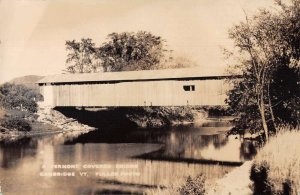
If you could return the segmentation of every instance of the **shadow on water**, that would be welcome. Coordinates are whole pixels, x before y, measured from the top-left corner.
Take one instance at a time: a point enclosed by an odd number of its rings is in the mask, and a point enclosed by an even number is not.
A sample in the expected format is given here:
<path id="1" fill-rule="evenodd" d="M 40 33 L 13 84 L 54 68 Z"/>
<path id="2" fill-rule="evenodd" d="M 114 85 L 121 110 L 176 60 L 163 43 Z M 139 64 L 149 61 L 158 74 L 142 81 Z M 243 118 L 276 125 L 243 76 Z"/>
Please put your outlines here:
<path id="1" fill-rule="evenodd" d="M 135 129 L 137 128 L 136 124 L 131 121 L 127 119 L 126 115 L 128 111 L 124 108 L 118 108 L 118 110 L 117 111 L 112 109 L 105 109 L 98 111 L 91 111 L 83 109 L 78 109 L 71 107 L 57 107 L 54 109 L 60 112 L 67 117 L 73 118 L 77 120 L 81 123 L 84 124 L 100 129 L 106 128 L 113 129 L 118 129 L 119 131 L 131 129 Z M 123 128 L 126 127 L 125 129 Z"/>
<path id="2" fill-rule="evenodd" d="M 247 140 L 245 140 L 241 142 L 240 153 L 240 157 L 245 159 L 246 160 L 252 160 L 255 155 L 257 154 L 258 142 Z"/>
<path id="3" fill-rule="evenodd" d="M 54 194 L 67 190 L 79 194 L 142 194 L 148 189 L 163 188 L 174 182 L 174 178 L 182 178 L 188 175 L 193 177 L 201 173 L 212 179 L 219 178 L 237 166 L 250 159 L 256 154 L 255 142 L 244 140 L 237 136 L 227 136 L 226 133 L 232 124 L 218 119 L 204 121 L 200 123 L 173 126 L 162 129 L 138 129 L 135 124 L 126 119 L 126 110 L 120 109 L 117 113 L 107 109 L 100 112 L 81 110 L 73 108 L 59 108 L 58 110 L 66 116 L 73 118 L 84 124 L 92 126 L 98 129 L 69 139 L 68 135 L 63 133 L 49 136 L 26 138 L 7 143 L 0 143 L 0 172 L 6 174 L 6 178 L 15 178 L 14 183 L 4 189 L 13 189 L 12 185 L 24 186 L 14 192 L 26 191 L 25 182 L 29 181 L 36 184 L 36 189 L 44 189 L 44 186 L 49 185 L 48 192 Z M 62 164 L 100 164 L 102 163 L 110 164 L 111 168 L 106 170 L 96 169 L 78 169 L 74 171 L 89 171 L 90 178 L 75 177 L 71 178 L 44 178 L 38 176 L 41 165 Z M 136 164 L 138 168 L 130 171 L 139 173 L 138 178 L 133 175 L 124 177 L 96 176 L 95 172 L 106 173 L 115 171 L 115 164 Z M 21 170 L 26 175 L 26 179 L 17 177 Z M 66 189 L 59 189 L 62 183 L 66 185 Z M 48 166 L 49 171 L 58 171 Z M 120 169 L 120 173 L 125 170 Z M 6 179 L 6 183 L 11 184 Z"/>
<path id="4" fill-rule="evenodd" d="M 0 143 L 0 175 L 5 174 L 3 189 L 15 194 L 33 194 L 26 186 L 28 182 L 36 184 L 34 190 L 48 190 L 47 194 L 63 194 L 66 190 L 71 194 L 142 194 L 147 190 L 159 187 L 163 188 L 168 186 L 174 182 L 174 178 L 183 178 L 189 175 L 193 177 L 200 173 L 206 175 L 210 180 L 222 177 L 236 166 L 240 165 L 243 161 L 251 159 L 256 153 L 255 142 L 242 139 L 237 136 L 227 136 L 226 133 L 230 125 L 226 122 L 214 120 L 196 124 L 174 126 L 164 129 L 138 129 L 130 125 L 121 127 L 117 125 L 108 126 L 70 139 L 63 133 L 49 136 L 26 138 L 7 143 Z M 86 178 L 81 177 L 65 178 L 52 177 L 46 178 L 38 176 L 42 165 L 47 165 L 47 170 L 52 171 L 60 171 L 48 165 L 59 164 L 63 165 L 74 164 L 103 164 L 111 164 L 111 169 L 84 169 L 80 168 L 73 171 L 88 171 L 90 177 Z M 115 164 L 132 164 L 138 167 L 130 171 L 140 173 L 138 177 L 134 176 L 118 177 L 105 176 L 106 173 L 115 172 Z M 89 121 L 85 123 L 98 125 L 99 121 L 95 122 L 98 116 L 85 116 L 82 111 L 81 117 L 87 117 L 83 121 Z M 96 172 L 105 173 L 100 177 L 95 175 Z M 60 188 L 63 182 L 65 188 Z M 127 170 L 120 169 L 120 173 Z M 18 177 L 22 173 L 24 177 Z M 15 185 L 21 186 L 15 189 Z M 45 185 L 50 187 L 45 189 Z"/>
<path id="5" fill-rule="evenodd" d="M 23 138 L 21 139 L 20 139 L 15 142 L 0 142 L 0 153 L 2 153 L 2 159 L 0 162 L 2 168 L 12 168 L 16 167 L 19 161 L 25 157 L 32 157 L 36 156 L 37 150 L 36 152 L 37 146 L 37 140 L 33 140 L 30 138 Z"/>
<path id="6" fill-rule="evenodd" d="M 228 126 L 217 123 L 213 121 L 214 127 L 209 123 L 196 126 L 192 124 L 175 126 L 167 129 L 155 130 L 147 129 L 149 130 L 130 129 L 126 132 L 123 131 L 119 132 L 118 129 L 105 129 L 93 131 L 82 135 L 70 141 L 66 141 L 64 145 L 71 145 L 81 143 L 85 144 L 89 143 L 96 144 L 122 144 L 126 143 L 137 144 L 161 144 L 162 146 L 158 150 L 131 157 L 134 158 L 141 159 L 165 161 L 191 163 L 203 164 L 237 166 L 241 165 L 246 160 L 251 160 L 256 153 L 255 143 L 251 141 L 238 139 L 238 137 L 231 136 L 230 139 L 225 133 Z M 228 155 L 224 155 L 224 154 L 232 153 Z"/>
<path id="7" fill-rule="evenodd" d="M 214 165 L 231 166 L 240 166 L 244 163 L 242 162 L 227 161 L 217 160 L 200 159 L 188 158 L 179 158 L 171 156 L 166 156 L 162 155 L 165 153 L 165 148 L 164 148 L 157 151 L 152 152 L 136 156 L 135 156 L 131 158 L 142 159 L 157 160 L 161 161 L 180 162 L 198 164 Z"/>

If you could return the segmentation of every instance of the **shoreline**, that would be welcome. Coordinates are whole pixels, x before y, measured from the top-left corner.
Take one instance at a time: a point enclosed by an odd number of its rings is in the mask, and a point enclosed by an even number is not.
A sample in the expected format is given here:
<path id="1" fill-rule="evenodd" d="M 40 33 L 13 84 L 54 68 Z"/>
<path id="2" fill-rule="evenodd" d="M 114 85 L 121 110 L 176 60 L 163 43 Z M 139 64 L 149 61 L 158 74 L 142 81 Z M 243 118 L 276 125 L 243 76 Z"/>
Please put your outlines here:
<path id="1" fill-rule="evenodd" d="M 229 195 L 227 194 L 234 195 L 242 195 L 240 194 L 246 195 L 250 195 L 253 193 L 250 187 L 251 182 L 250 177 L 250 169 L 253 162 L 253 160 L 249 161 L 245 161 L 241 166 L 235 168 L 223 177 L 209 184 L 207 184 L 206 188 L 207 190 L 206 195 L 216 195 L 214 194 L 223 195 Z"/>
<path id="2" fill-rule="evenodd" d="M 47 107 L 40 104 L 36 115 L 39 116 L 35 119 L 26 118 L 30 121 L 30 125 L 32 126 L 32 130 L 28 132 L 23 131 L 19 131 L 15 129 L 7 129 L 0 126 L 0 141 L 12 141 L 27 137 L 41 136 L 46 135 L 62 133 L 71 132 L 77 132 L 81 134 L 97 129 L 96 127 L 92 127 L 84 124 L 73 118 L 71 118 L 75 116 L 70 116 L 58 110 Z M 213 116 L 209 117 L 205 114 L 203 110 L 189 109 L 183 109 L 183 111 L 181 107 L 182 114 L 180 114 L 180 120 L 174 120 L 174 108 L 166 108 L 162 107 L 160 112 L 166 116 L 158 116 L 154 117 L 150 114 L 159 108 L 148 108 L 144 111 L 140 113 L 138 112 L 129 112 L 129 114 L 126 114 L 127 120 L 132 122 L 136 125 L 138 129 L 144 129 L 150 125 L 151 128 L 163 128 L 168 126 L 172 126 L 193 124 L 202 123 L 210 120 L 227 121 L 232 120 L 232 117 L 226 117 L 222 119 Z M 167 119 L 165 118 L 169 118 L 167 122 L 162 121 Z M 137 109 L 132 107 L 133 111 Z"/>
<path id="3" fill-rule="evenodd" d="M 94 129 L 88 130 L 84 130 L 86 129 L 80 130 L 72 130 L 70 129 L 66 130 L 60 129 L 54 126 L 52 128 L 54 129 L 50 130 L 41 130 L 37 131 L 23 132 L 16 130 L 9 130 L 7 129 L 8 132 L 2 133 L 0 137 L 0 142 L 7 142 L 19 140 L 19 139 L 32 137 L 41 136 L 51 135 L 63 133 L 78 132 L 79 134 L 88 133 L 88 132 L 93 130 Z M 48 124 L 43 124 L 38 126 L 46 126 L 41 128 L 43 129 L 44 128 L 49 129 L 48 126 L 49 128 Z"/>
<path id="4" fill-rule="evenodd" d="M 58 112 L 48 108 L 40 108 L 37 113 L 38 118 L 29 122 L 33 130 L 27 132 L 14 129 L 8 129 L 1 126 L 0 127 L 1 132 L 0 137 L 0 142 L 6 142 L 15 141 L 24 138 L 28 137 L 43 136 L 54 134 L 74 132 L 78 132 L 78 134 L 82 134 L 97 129 L 80 123 L 74 119 L 65 117 L 65 116 Z"/>

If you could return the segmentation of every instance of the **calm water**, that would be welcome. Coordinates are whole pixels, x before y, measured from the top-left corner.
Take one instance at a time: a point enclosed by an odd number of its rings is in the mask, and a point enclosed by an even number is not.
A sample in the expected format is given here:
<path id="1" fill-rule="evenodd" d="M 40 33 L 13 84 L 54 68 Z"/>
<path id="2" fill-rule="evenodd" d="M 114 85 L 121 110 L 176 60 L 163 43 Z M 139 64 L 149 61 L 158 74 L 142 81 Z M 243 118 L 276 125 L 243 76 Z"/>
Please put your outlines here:
<path id="1" fill-rule="evenodd" d="M 201 173 L 205 174 L 208 180 L 219 178 L 246 160 L 251 159 L 256 152 L 252 143 L 248 141 L 243 141 L 236 136 L 225 136 L 226 131 L 231 127 L 229 123 L 211 120 L 204 123 L 172 127 L 171 129 L 157 130 L 139 130 L 107 129 L 94 131 L 78 136 L 71 133 L 40 137 L 26 138 L 13 143 L 0 143 L 0 186 L 4 195 L 11 194 L 117 194 L 135 193 L 139 194 L 157 186 L 166 187 L 181 182 L 188 175 L 195 176 Z M 48 176 L 54 174 L 67 174 L 76 176 Z"/>

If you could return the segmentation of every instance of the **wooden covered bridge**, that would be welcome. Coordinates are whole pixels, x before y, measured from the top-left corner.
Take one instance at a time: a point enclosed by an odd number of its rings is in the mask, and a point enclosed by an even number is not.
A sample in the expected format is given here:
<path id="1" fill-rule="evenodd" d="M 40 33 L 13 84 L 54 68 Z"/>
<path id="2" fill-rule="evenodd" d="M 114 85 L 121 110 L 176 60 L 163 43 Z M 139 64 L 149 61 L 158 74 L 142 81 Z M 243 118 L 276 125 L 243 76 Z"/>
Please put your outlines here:
<path id="1" fill-rule="evenodd" d="M 108 107 L 131 106 L 175 106 L 198 105 L 208 106 L 221 105 L 225 105 L 226 93 L 230 87 L 226 80 L 228 78 L 235 78 L 235 76 L 218 73 L 211 73 L 211 71 L 203 71 L 200 69 L 167 69 L 163 70 L 136 71 L 120 72 L 95 73 L 79 74 L 64 74 L 47 76 L 38 82 L 42 93 L 44 97 L 44 104 L 53 107 Z"/>

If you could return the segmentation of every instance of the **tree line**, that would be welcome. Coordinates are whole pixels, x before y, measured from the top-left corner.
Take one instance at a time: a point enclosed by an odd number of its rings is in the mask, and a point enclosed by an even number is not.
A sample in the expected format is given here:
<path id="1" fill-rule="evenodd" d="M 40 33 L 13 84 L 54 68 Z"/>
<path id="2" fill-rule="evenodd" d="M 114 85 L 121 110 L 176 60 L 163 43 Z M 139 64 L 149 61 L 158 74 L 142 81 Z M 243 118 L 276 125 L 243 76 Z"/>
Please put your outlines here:
<path id="1" fill-rule="evenodd" d="M 244 21 L 232 27 L 229 32 L 229 37 L 234 41 L 235 49 L 227 52 L 229 58 L 234 58 L 236 63 L 232 65 L 229 70 L 242 75 L 241 79 L 230 81 L 233 85 L 233 89 L 228 92 L 228 97 L 227 102 L 232 112 L 238 116 L 235 122 L 234 131 L 242 131 L 249 128 L 252 132 L 257 132 L 263 129 L 266 141 L 270 134 L 276 133 L 281 126 L 286 125 L 294 127 L 298 126 L 300 122 L 300 47 L 300 0 L 292 0 L 285 3 L 279 0 L 275 0 L 275 4 L 276 8 L 271 10 L 262 9 L 255 15 L 251 17 L 246 16 Z"/>
<path id="2" fill-rule="evenodd" d="M 159 36 L 154 35 L 149 32 L 144 31 L 140 31 L 136 33 L 130 32 L 112 33 L 107 36 L 107 42 L 102 43 L 98 48 L 91 38 L 83 38 L 79 41 L 71 40 L 66 41 L 66 48 L 67 52 L 66 67 L 65 71 L 72 73 L 87 73 L 103 71 L 106 72 L 144 70 L 167 68 L 171 67 L 174 68 L 178 68 L 194 66 L 194 63 L 187 59 L 182 57 L 174 58 L 171 50 L 167 49 L 167 42 Z"/>

